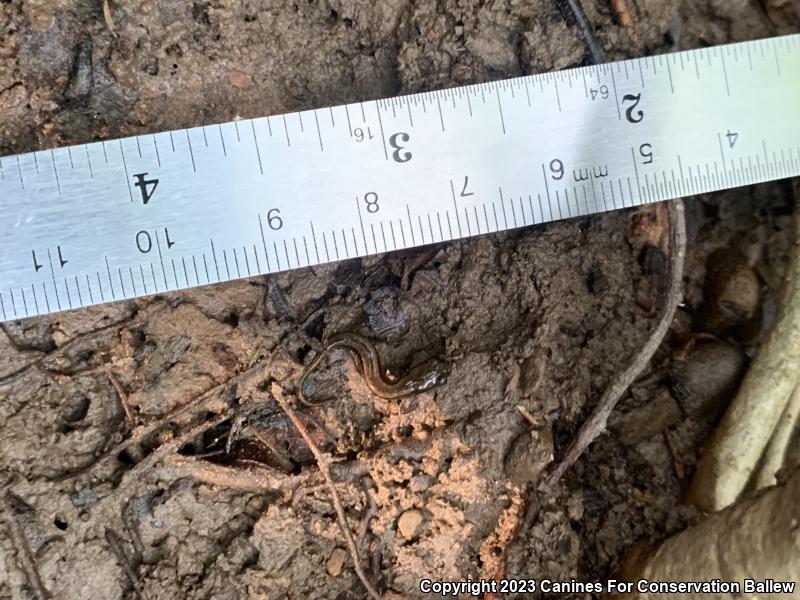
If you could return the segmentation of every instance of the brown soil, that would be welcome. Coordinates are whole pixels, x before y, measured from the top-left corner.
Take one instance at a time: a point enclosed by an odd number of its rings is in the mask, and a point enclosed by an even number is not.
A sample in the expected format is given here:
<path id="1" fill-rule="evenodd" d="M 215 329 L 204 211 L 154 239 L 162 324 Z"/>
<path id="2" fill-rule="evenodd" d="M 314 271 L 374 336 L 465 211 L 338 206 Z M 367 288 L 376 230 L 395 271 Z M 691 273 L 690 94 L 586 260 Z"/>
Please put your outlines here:
<path id="1" fill-rule="evenodd" d="M 413 398 L 386 401 L 373 397 L 347 354 L 335 352 L 312 383 L 329 401 L 301 412 L 322 446 L 339 459 L 333 473 L 369 575 L 386 598 L 416 598 L 421 577 L 451 580 L 492 576 L 597 579 L 611 575 L 633 543 L 679 531 L 695 516 L 679 503 L 701 447 L 742 369 L 721 367 L 718 395 L 701 392 L 687 334 L 708 331 L 709 303 L 702 304 L 706 257 L 720 247 L 738 251 L 729 259 L 758 278 L 755 315 L 737 337 L 714 331 L 750 355 L 774 316 L 778 278 L 786 255 L 785 228 L 794 202 L 786 185 L 772 184 L 688 200 L 690 240 L 685 303 L 653 366 L 621 402 L 610 429 L 554 490 L 541 485 L 543 470 L 563 449 L 615 373 L 629 362 L 656 321 L 665 257 L 635 237 L 629 210 L 448 244 L 420 259 L 419 253 L 395 254 L 5 324 L 0 338 L 0 600 L 51 597 L 61 599 L 151 599 L 364 598 L 329 498 L 310 453 L 267 392 L 273 380 L 290 389 L 324 337 L 350 330 L 374 339 L 382 358 L 396 372 L 436 354 L 452 364 L 448 383 Z M 4 154 L 478 82 L 578 65 L 586 59 L 586 46 L 568 13 L 552 0 L 329 1 L 265 2 L 152 0 L 110 3 L 110 21 L 100 0 L 0 0 L 0 153 Z M 617 23 L 607 0 L 583 2 L 609 59 L 749 39 L 799 30 L 800 19 L 791 2 L 630 0 L 636 33 Z M 251 491 L 197 481 L 216 467 L 237 468 L 255 461 L 270 464 L 283 491 Z M 122 384 L 138 430 L 202 396 L 206 400 L 123 450 L 131 431 L 108 371 Z M 179 453 L 206 466 L 192 476 L 157 447 L 183 435 Z M 184 434 L 226 410 L 232 416 L 204 434 Z M 404 287 L 402 274 L 414 261 L 423 263 Z"/>

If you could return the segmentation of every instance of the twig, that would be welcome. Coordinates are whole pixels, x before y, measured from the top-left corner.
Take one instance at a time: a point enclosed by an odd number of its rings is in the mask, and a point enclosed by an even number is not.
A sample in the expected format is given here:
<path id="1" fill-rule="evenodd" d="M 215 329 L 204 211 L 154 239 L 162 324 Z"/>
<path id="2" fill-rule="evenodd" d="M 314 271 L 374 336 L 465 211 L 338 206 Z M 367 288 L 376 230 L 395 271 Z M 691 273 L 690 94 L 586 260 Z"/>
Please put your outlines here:
<path id="1" fill-rule="evenodd" d="M 373 587 L 365 575 L 358 552 L 353 534 L 348 524 L 341 500 L 330 473 L 330 458 L 319 449 L 313 438 L 284 395 L 284 390 L 276 383 L 272 383 L 271 393 L 297 429 L 314 456 L 329 490 L 336 513 L 339 526 L 347 542 L 356 573 L 369 594 L 375 600 L 380 600 L 381 596 Z"/>
<path id="2" fill-rule="evenodd" d="M 118 534 L 109 528 L 106 528 L 104 534 L 105 539 L 115 557 L 120 565 L 123 569 L 133 589 L 135 595 L 138 600 L 142 600 L 141 587 L 139 580 L 122 545 L 122 541 Z"/>
<path id="3" fill-rule="evenodd" d="M 108 0 L 103 0 L 103 14 L 105 22 L 108 28 L 113 35 L 115 32 L 115 26 L 112 14 Z"/>
<path id="4" fill-rule="evenodd" d="M 365 539 L 369 529 L 369 526 L 373 518 L 378 514 L 379 510 L 368 484 L 363 484 L 364 492 L 368 502 L 368 506 L 364 513 L 359 526 L 358 535 L 358 541 L 359 545 L 363 545 Z"/>
<path id="5" fill-rule="evenodd" d="M 116 392 L 118 396 L 121 405 L 125 413 L 131 433 L 133 438 L 137 438 L 137 429 L 133 412 L 130 405 L 128 396 L 124 389 L 111 370 L 107 370 L 106 375 Z"/>
<path id="6" fill-rule="evenodd" d="M 309 478 L 301 475 L 286 475 L 274 469 L 254 465 L 243 468 L 228 467 L 199 460 L 192 457 L 177 455 L 171 455 L 166 461 L 168 465 L 172 466 L 199 482 L 224 488 L 255 492 L 284 491 L 288 489 L 293 489 Z"/>
<path id="7" fill-rule="evenodd" d="M 594 34 L 592 27 L 587 19 L 580 0 L 567 0 L 569 6 L 574 16 L 592 57 L 593 63 L 598 64 L 604 62 L 604 53 Z"/>
<path id="8" fill-rule="evenodd" d="M 619 400 L 631 384 L 647 366 L 668 331 L 682 297 L 682 286 L 684 262 L 686 250 L 685 215 L 683 203 L 680 198 L 669 203 L 671 240 L 669 274 L 670 278 L 666 301 L 661 320 L 631 364 L 617 376 L 605 392 L 591 414 L 567 449 L 564 456 L 551 472 L 547 479 L 549 485 L 555 484 L 567 469 L 574 464 L 588 446 L 601 434 L 605 431 L 608 419 Z"/>
<path id="9" fill-rule="evenodd" d="M 611 7 L 619 24 L 630 31 L 632 39 L 637 46 L 639 45 L 639 37 L 635 27 L 633 18 L 626 0 L 611 0 Z"/>

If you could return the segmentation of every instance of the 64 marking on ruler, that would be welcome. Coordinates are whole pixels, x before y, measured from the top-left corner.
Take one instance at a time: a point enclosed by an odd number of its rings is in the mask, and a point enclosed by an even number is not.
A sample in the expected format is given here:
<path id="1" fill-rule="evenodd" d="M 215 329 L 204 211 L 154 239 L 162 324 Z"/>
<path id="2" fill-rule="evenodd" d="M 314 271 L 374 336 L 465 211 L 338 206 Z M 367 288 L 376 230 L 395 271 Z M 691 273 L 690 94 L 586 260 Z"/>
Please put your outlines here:
<path id="1" fill-rule="evenodd" d="M 800 175 L 800 35 L 796 35 L 626 61 L 375 101 L 75 146 L 0 158 L 0 319 L 9 320 L 460 238 L 770 180 Z"/>

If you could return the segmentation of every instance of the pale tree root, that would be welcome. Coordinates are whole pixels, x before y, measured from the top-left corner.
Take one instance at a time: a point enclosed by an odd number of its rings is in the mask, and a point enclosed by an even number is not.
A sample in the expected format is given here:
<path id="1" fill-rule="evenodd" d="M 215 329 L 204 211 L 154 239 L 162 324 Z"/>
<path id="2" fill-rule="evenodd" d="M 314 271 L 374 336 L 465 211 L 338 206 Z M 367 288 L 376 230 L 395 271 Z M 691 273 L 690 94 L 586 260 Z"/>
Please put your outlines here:
<path id="1" fill-rule="evenodd" d="M 774 327 L 760 348 L 737 393 L 701 457 L 686 500 L 705 512 L 717 511 L 735 502 L 754 478 L 758 466 L 800 379 L 800 210 L 796 210 L 793 221 L 793 248 L 791 261 L 785 277 L 778 319 Z M 763 481 L 775 473 L 765 474 L 758 477 Z"/>
<path id="2" fill-rule="evenodd" d="M 669 330 L 682 297 L 683 274 L 686 250 L 686 231 L 684 205 L 680 198 L 668 203 L 670 227 L 669 268 L 669 280 L 667 296 L 659 322 L 644 345 L 626 369 L 619 373 L 606 390 L 591 414 L 565 452 L 563 456 L 547 477 L 547 483 L 553 485 L 559 480 L 567 469 L 574 464 L 588 446 L 600 435 L 606 431 L 608 419 L 618 402 L 633 382 L 647 366 Z"/>
<path id="3" fill-rule="evenodd" d="M 800 430 L 800 381 L 798 381 L 791 398 L 775 430 L 758 468 L 754 483 L 757 490 L 777 484 L 777 476 L 782 469 L 798 466 L 794 464 L 788 464 L 792 458 L 788 455 L 793 438 Z"/>
<path id="4" fill-rule="evenodd" d="M 784 485 L 772 487 L 705 518 L 702 522 L 679 533 L 662 543 L 654 552 L 634 557 L 623 571 L 623 580 L 636 582 L 644 578 L 651 582 L 707 582 L 715 579 L 739 583 L 741 595 L 688 593 L 672 594 L 637 592 L 636 585 L 631 594 L 617 594 L 609 597 L 621 600 L 664 600 L 678 597 L 688 599 L 759 599 L 779 597 L 771 594 L 745 593 L 744 579 L 761 580 L 771 579 L 777 582 L 796 582 L 794 592 L 782 596 L 788 598 L 797 598 L 797 576 L 800 571 L 800 496 L 800 470 L 796 470 Z"/>
<path id="5" fill-rule="evenodd" d="M 357 547 L 354 535 L 350 527 L 337 489 L 331 474 L 331 460 L 329 456 L 322 452 L 302 421 L 297 415 L 285 395 L 284 391 L 277 383 L 273 383 L 271 392 L 274 397 L 296 428 L 316 459 L 319 470 L 323 477 L 330 493 L 336 514 L 339 527 L 347 543 L 356 574 L 369 595 L 374 600 L 380 600 L 381 596 L 374 588 L 365 574 Z"/>

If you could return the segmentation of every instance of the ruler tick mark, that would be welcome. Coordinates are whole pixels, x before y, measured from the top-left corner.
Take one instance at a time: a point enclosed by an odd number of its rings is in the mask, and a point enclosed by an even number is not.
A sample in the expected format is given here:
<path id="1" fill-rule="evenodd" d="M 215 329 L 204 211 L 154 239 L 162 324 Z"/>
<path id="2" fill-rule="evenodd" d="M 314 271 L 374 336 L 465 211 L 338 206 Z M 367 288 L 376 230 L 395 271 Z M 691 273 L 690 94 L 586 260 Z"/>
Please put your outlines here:
<path id="1" fill-rule="evenodd" d="M 287 144 L 288 147 L 291 147 L 291 143 L 289 134 L 287 121 L 285 115 L 283 115 L 282 118 L 283 123 L 284 127 Z"/>
<path id="2" fill-rule="evenodd" d="M 725 58 L 724 52 L 720 52 L 719 54 L 721 61 L 721 63 L 724 79 L 727 96 L 731 97 L 731 92 L 728 74 Z"/>
<path id="3" fill-rule="evenodd" d="M 345 251 L 346 258 L 350 258 L 349 250 L 347 242 L 347 237 L 344 228 L 341 228 L 341 233 Z"/>
<path id="4" fill-rule="evenodd" d="M 337 232 L 333 231 L 331 233 L 333 241 L 336 260 L 339 260 L 339 256 L 338 245 L 336 238 L 336 233 Z M 325 241 L 325 239 L 323 236 L 323 241 Z"/>
<path id="5" fill-rule="evenodd" d="M 324 152 L 324 148 L 323 143 L 320 127 L 317 112 L 317 110 L 314 110 L 314 115 L 318 136 L 319 144 L 321 152 Z"/>
<path id="6" fill-rule="evenodd" d="M 19 177 L 22 191 L 23 190 L 25 189 L 21 164 L 19 156 L 17 156 L 16 161 L 18 167 Z M 26 313 L 27 315 L 27 310 Z"/>
<path id="7" fill-rule="evenodd" d="M 133 202 L 133 198 L 132 191 L 128 169 L 123 147 L 122 140 L 119 140 L 119 146 L 123 164 L 126 180 L 127 185 L 129 191 L 130 201 Z"/>
<path id="8" fill-rule="evenodd" d="M 556 97 L 559 112 L 562 112 L 562 108 L 559 91 L 556 77 L 554 76 L 552 79 Z"/>
<path id="9" fill-rule="evenodd" d="M 318 264 L 321 263 L 320 257 L 318 249 L 318 245 L 316 239 L 315 229 L 313 223 L 314 222 L 310 222 L 310 226 L 312 235 L 312 240 L 314 244 L 314 248 L 315 252 L 316 260 Z M 365 241 L 365 249 L 366 247 L 366 239 Z"/>
<path id="10" fill-rule="evenodd" d="M 503 111 L 500 94 L 500 86 L 495 83 L 495 90 L 497 98 L 498 107 L 503 134 L 506 134 L 506 131 Z"/>
<path id="11" fill-rule="evenodd" d="M 327 240 L 326 238 L 325 231 L 322 231 L 323 248 L 325 252 L 327 262 L 328 261 L 330 261 L 330 256 L 327 244 Z"/>
<path id="12" fill-rule="evenodd" d="M 270 263 L 269 262 L 269 258 L 266 245 L 265 236 L 261 215 L 259 211 L 258 216 L 259 226 L 260 230 L 263 247 L 264 252 L 267 264 L 268 271 L 271 271 Z"/>
<path id="13" fill-rule="evenodd" d="M 671 93 L 675 95 L 675 90 L 672 73 L 670 65 L 669 55 L 666 58 L 666 64 L 669 81 L 670 85 Z"/>
<path id="14" fill-rule="evenodd" d="M 196 166 L 192 144 L 190 134 L 188 129 L 185 130 L 188 146 L 188 147 L 192 165 L 193 170 L 196 174 Z"/>
<path id="15" fill-rule="evenodd" d="M 454 186 L 452 179 L 451 178 L 450 183 L 451 192 L 453 203 L 454 211 L 456 215 L 457 223 L 459 234 L 459 236 L 463 236 L 460 220 L 458 213 L 456 198 Z"/>
<path id="16" fill-rule="evenodd" d="M 55 155 L 54 150 L 51 149 L 51 157 L 55 178 L 57 185 L 57 189 L 59 194 L 61 194 L 61 189 L 59 176 L 55 159 Z"/>
<path id="17" fill-rule="evenodd" d="M 259 166 L 260 174 L 262 175 L 264 174 L 260 151 L 254 119 L 250 121 L 254 140 L 254 144 L 256 151 L 257 158 Z"/>
<path id="18" fill-rule="evenodd" d="M 617 111 L 618 115 L 618 120 L 622 121 L 621 110 L 619 100 L 617 87 L 613 70 L 612 68 L 611 70 L 612 86 L 614 91 L 615 101 Z M 587 98 L 588 96 L 588 90 L 587 92 Z M 584 83 L 585 85 L 585 78 Z"/>
<path id="19" fill-rule="evenodd" d="M 389 160 L 388 155 L 388 150 L 386 144 L 386 140 L 382 120 L 380 108 L 379 104 L 376 101 L 374 104 L 378 117 L 382 140 L 385 157 L 387 161 Z M 362 113 L 363 111 L 363 104 L 362 102 Z"/>
<path id="20" fill-rule="evenodd" d="M 445 127 L 441 105 L 439 97 L 439 94 L 435 94 L 438 109 L 438 113 L 439 115 L 441 128 L 444 133 L 445 131 Z"/>
<path id="21" fill-rule="evenodd" d="M 406 204 L 406 210 L 408 222 L 411 234 L 412 240 L 412 245 L 416 245 L 415 237 L 414 232 L 411 215 L 410 208 L 408 204 Z"/>
<path id="22" fill-rule="evenodd" d="M 217 279 L 218 282 L 221 281 L 219 267 L 214 244 L 213 239 L 211 237 L 210 242 L 212 253 L 212 257 L 214 262 Z"/>
<path id="23" fill-rule="evenodd" d="M 111 273 L 110 269 L 109 262 L 105 255 L 104 258 L 109 284 L 112 296 L 112 299 L 116 299 Z"/>
<path id="24" fill-rule="evenodd" d="M 239 268 L 239 255 L 236 251 L 236 248 L 232 248 L 233 252 L 233 263 L 236 267 L 236 276 L 241 278 L 242 274 L 242 273 L 240 269 Z"/>
<path id="25" fill-rule="evenodd" d="M 128 295 L 125 288 L 124 281 L 122 273 L 122 267 L 118 267 L 118 276 L 120 284 L 122 291 L 122 298 L 124 298 Z"/>
<path id="26" fill-rule="evenodd" d="M 225 248 L 223 248 L 222 251 L 223 257 L 223 261 L 226 271 L 227 280 L 230 281 L 231 278 L 229 264 L 227 258 L 227 253 Z"/>
<path id="27" fill-rule="evenodd" d="M 374 224 L 370 223 L 371 234 L 373 240 L 374 252 L 377 253 L 379 252 L 377 246 L 377 240 L 374 227 Z"/>
<path id="28" fill-rule="evenodd" d="M 64 286 L 66 291 L 68 303 L 70 309 L 74 308 L 73 305 L 70 292 L 69 287 L 68 281 L 66 277 L 64 277 Z M 134 290 L 134 294 L 136 294 L 135 288 Z"/>
<path id="29" fill-rule="evenodd" d="M 155 234 L 157 246 L 157 251 L 158 251 L 162 274 L 164 279 L 165 290 L 169 290 L 167 279 L 166 270 L 164 265 L 163 256 L 161 249 L 158 231 L 156 231 Z M 113 287 L 112 292 L 113 294 Z"/>
<path id="30" fill-rule="evenodd" d="M 161 168 L 160 152 L 159 152 L 156 135 L 154 134 L 153 133 L 152 138 L 154 147 L 157 160 L 158 167 Z"/>
<path id="31" fill-rule="evenodd" d="M 223 150 L 223 156 L 227 158 L 227 153 L 222 126 L 218 124 L 218 129 L 220 137 L 222 150 Z M 159 167 L 160 165 L 160 159 L 159 161 Z"/>
<path id="32" fill-rule="evenodd" d="M 52 281 L 59 310 L 61 310 L 61 305 L 57 287 L 54 271 L 52 264 L 52 261 L 50 249 L 48 247 L 47 251 L 49 267 L 51 273 Z"/>
<path id="33" fill-rule="evenodd" d="M 356 195 L 355 201 L 356 199 L 357 210 L 358 212 L 359 222 L 362 234 L 364 245 L 364 250 L 365 254 L 368 254 L 368 250 L 366 237 L 360 205 L 359 199 Z"/>
<path id="34" fill-rule="evenodd" d="M 508 224 L 506 211 L 505 207 L 505 203 L 501 187 L 498 187 L 500 202 L 501 202 L 501 206 L 502 212 L 504 219 L 505 228 L 508 229 L 509 225 Z"/>
<path id="35" fill-rule="evenodd" d="M 74 277 L 78 296 L 79 305 L 84 306 L 84 301 L 83 303 L 78 276 L 77 275 Z M 88 275 L 87 277 L 87 285 L 88 283 Z M 145 292 L 146 294 L 146 289 Z"/>

